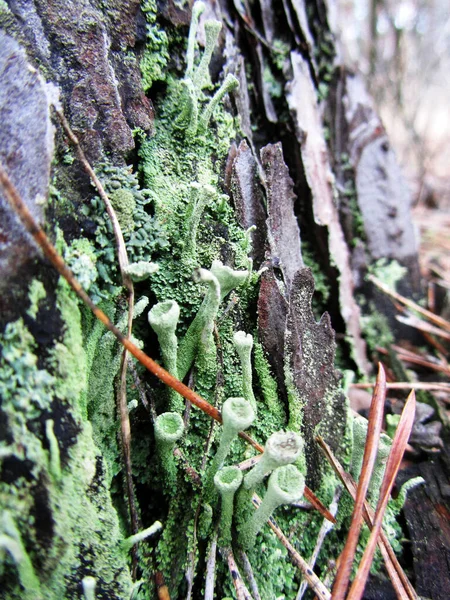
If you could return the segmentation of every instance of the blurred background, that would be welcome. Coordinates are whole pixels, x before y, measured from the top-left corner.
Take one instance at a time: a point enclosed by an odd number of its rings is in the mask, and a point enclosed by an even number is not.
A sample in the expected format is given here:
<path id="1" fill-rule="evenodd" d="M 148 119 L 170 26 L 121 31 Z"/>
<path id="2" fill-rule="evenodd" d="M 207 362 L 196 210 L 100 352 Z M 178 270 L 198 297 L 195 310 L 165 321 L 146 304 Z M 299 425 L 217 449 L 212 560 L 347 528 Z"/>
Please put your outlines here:
<path id="1" fill-rule="evenodd" d="M 366 81 L 410 185 L 414 200 L 415 221 L 420 231 L 422 270 L 427 277 L 447 280 L 450 276 L 450 7 L 449 0 L 336 0 L 336 22 L 342 43 L 341 48 L 346 65 L 363 73 Z"/>

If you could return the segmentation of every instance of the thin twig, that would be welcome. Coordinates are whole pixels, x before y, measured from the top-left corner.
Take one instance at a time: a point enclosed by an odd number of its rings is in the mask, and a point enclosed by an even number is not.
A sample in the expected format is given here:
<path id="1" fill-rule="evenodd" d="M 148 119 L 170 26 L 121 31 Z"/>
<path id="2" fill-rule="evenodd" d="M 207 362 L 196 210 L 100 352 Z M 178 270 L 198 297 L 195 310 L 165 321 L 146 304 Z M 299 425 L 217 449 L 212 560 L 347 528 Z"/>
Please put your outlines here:
<path id="1" fill-rule="evenodd" d="M 219 411 L 195 392 L 172 375 L 141 350 L 116 327 L 109 318 L 90 298 L 50 241 L 43 230 L 36 222 L 0 163 L 0 184 L 4 188 L 5 195 L 12 208 L 53 266 L 65 279 L 77 295 L 90 309 L 94 314 L 118 340 L 141 364 L 161 381 L 173 389 L 212 418 L 221 423 L 222 419 Z M 323 504 L 307 486 L 305 486 L 304 495 L 319 512 L 332 522 L 336 521 Z M 261 453 L 265 450 L 263 446 L 254 440 L 246 432 L 240 432 L 239 436 Z"/>
<path id="2" fill-rule="evenodd" d="M 137 370 L 135 365 L 130 358 L 128 362 L 128 367 L 131 373 L 133 380 L 135 386 L 138 392 L 141 402 L 145 408 L 149 413 L 153 423 L 156 418 L 157 414 L 154 405 L 149 401 L 147 397 L 147 393 L 143 383 L 138 375 Z"/>
<path id="3" fill-rule="evenodd" d="M 450 383 L 442 382 L 394 382 L 385 384 L 387 389 L 397 389 L 401 390 L 404 389 L 427 390 L 436 390 L 450 392 Z M 369 389 L 375 387 L 376 383 L 355 383 L 350 385 L 351 388 L 362 389 Z"/>
<path id="4" fill-rule="evenodd" d="M 277 537 L 288 551 L 291 559 L 294 564 L 302 573 L 311 589 L 316 595 L 319 600 L 331 600 L 331 595 L 329 591 L 318 577 L 313 571 L 309 564 L 304 560 L 279 527 L 274 519 L 270 517 L 267 523 Z M 261 500 L 255 493 L 252 498 L 252 501 L 256 508 L 260 507 Z"/>
<path id="5" fill-rule="evenodd" d="M 257 583 L 255 578 L 251 564 L 246 553 L 242 549 L 239 552 L 239 558 L 242 565 L 243 571 L 248 582 L 250 587 L 251 592 L 255 600 L 261 600 Z"/>
<path id="6" fill-rule="evenodd" d="M 68 137 L 75 149 L 79 159 L 92 181 L 105 205 L 107 212 L 112 224 L 118 251 L 118 255 L 119 267 L 123 281 L 126 282 L 126 287 L 132 284 L 131 279 L 126 270 L 128 263 L 126 248 L 119 222 L 112 205 L 98 177 L 88 161 L 80 144 L 78 139 L 71 129 L 67 120 L 61 109 L 55 106 L 55 110 Z"/>
<path id="7" fill-rule="evenodd" d="M 194 486 L 199 487 L 201 486 L 202 482 L 200 475 L 197 472 L 190 464 L 180 448 L 175 448 L 173 453 L 182 463 L 184 470 L 186 474 L 192 482 Z"/>
<path id="8" fill-rule="evenodd" d="M 442 338 L 446 340 L 450 340 L 450 332 L 445 331 L 440 328 L 430 324 L 412 315 L 403 316 L 401 315 L 397 315 L 396 318 L 399 322 L 412 327 L 419 330 Z"/>
<path id="9" fill-rule="evenodd" d="M 125 243 L 119 221 L 111 202 L 103 186 L 86 157 L 77 137 L 73 132 L 65 116 L 60 108 L 55 105 L 55 110 L 70 141 L 74 146 L 79 159 L 95 186 L 104 204 L 112 226 L 116 242 L 119 266 L 123 285 L 128 290 L 128 311 L 127 338 L 131 339 L 134 303 L 134 288 L 131 278 L 127 272 L 129 262 Z M 127 384 L 126 380 L 127 370 L 127 349 L 123 348 L 119 374 L 119 383 L 117 391 L 117 403 L 121 426 L 121 435 L 123 458 L 124 463 L 127 494 L 132 532 L 136 533 L 140 528 L 132 475 L 131 446 L 131 430 L 127 402 Z M 137 562 L 136 548 L 133 548 L 133 575 L 136 576 Z"/>
<path id="10" fill-rule="evenodd" d="M 218 535 L 217 528 L 213 534 L 211 538 L 211 542 L 208 556 L 207 560 L 205 581 L 205 585 L 204 600 L 213 600 L 214 596 L 216 566 L 217 543 Z"/>
<path id="11" fill-rule="evenodd" d="M 240 470 L 244 471 L 249 469 L 256 465 L 258 463 L 262 456 L 262 454 L 259 454 L 243 461 L 236 466 L 238 466 Z"/>
<path id="12" fill-rule="evenodd" d="M 328 520 L 324 519 L 323 523 L 319 532 L 314 550 L 308 562 L 311 568 L 314 568 L 316 562 L 326 536 L 334 526 Z M 334 517 L 337 512 L 339 499 L 340 499 L 342 488 L 339 484 L 336 489 L 331 503 L 329 509 L 331 513 Z M 299 588 L 296 598 L 296 600 L 301 600 L 306 591 L 308 585 L 306 581 L 302 581 Z"/>
<path id="13" fill-rule="evenodd" d="M 421 307 L 416 303 L 392 290 L 377 278 L 369 274 L 368 279 L 378 287 L 382 291 L 399 302 L 420 314 L 430 321 L 450 332 L 450 322 L 435 314 L 428 310 Z"/>
<path id="14" fill-rule="evenodd" d="M 424 358 L 418 354 L 410 351 L 405 350 L 398 346 L 392 345 L 392 349 L 396 352 L 399 360 L 427 368 L 436 371 L 442 372 L 450 376 L 450 368 L 448 365 L 431 361 Z M 376 351 L 382 354 L 389 355 L 389 351 L 384 348 L 378 347 L 377 346 Z"/>
<path id="15" fill-rule="evenodd" d="M 333 600 L 344 600 L 348 585 L 357 545 L 361 528 L 364 502 L 377 455 L 379 438 L 380 437 L 384 405 L 386 393 L 386 383 L 384 370 L 380 362 L 377 380 L 377 384 L 374 391 L 369 415 L 368 428 L 363 460 L 349 532 L 341 558 L 341 562 L 338 568 L 333 588 Z"/>
<path id="16" fill-rule="evenodd" d="M 197 532 L 198 520 L 201 508 L 201 503 L 199 502 L 195 513 L 194 520 L 192 535 L 192 540 L 191 549 L 188 556 L 188 565 L 186 570 L 185 577 L 187 581 L 188 587 L 186 595 L 186 600 L 191 600 L 193 587 L 194 583 L 195 573 L 196 560 L 197 556 Z"/>
<path id="17" fill-rule="evenodd" d="M 231 548 L 225 548 L 221 550 L 221 554 L 226 558 L 230 573 L 233 583 L 236 592 L 237 600 L 254 600 L 251 595 L 246 586 L 241 576 L 232 552 Z"/>

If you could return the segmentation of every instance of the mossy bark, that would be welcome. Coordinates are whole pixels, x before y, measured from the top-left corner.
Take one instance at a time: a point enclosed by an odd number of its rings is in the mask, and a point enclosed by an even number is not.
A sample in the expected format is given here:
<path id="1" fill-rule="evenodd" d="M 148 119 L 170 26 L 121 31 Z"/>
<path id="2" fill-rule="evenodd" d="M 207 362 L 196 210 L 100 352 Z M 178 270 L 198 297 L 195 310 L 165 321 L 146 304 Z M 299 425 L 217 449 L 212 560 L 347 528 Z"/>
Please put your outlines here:
<path id="1" fill-rule="evenodd" d="M 331 172 L 340 177 L 345 146 L 320 146 L 322 154 L 304 143 L 309 131 L 301 131 L 292 96 L 300 53 L 308 66 L 309 82 L 316 98 L 305 97 L 305 111 L 320 119 L 314 132 L 335 140 L 345 130 L 340 72 L 334 63 L 334 42 L 324 2 L 290 3 L 261 2 L 251 15 L 239 14 L 233 6 L 207 2 L 194 51 L 196 69 L 205 44 L 204 19 L 216 18 L 223 26 L 209 66 L 212 85 L 200 85 L 194 75 L 184 70 L 191 10 L 171 1 L 85 0 L 33 2 L 0 2 L 0 26 L 15 40 L 0 69 L 2 80 L 14 61 L 21 77 L 14 106 L 7 95 L 0 96 L 0 159 L 80 280 L 113 321 L 125 329 L 127 304 L 118 271 L 113 233 L 103 207 L 60 127 L 52 116 L 55 140 L 50 186 L 48 180 L 52 150 L 38 151 L 50 127 L 50 104 L 54 96 L 43 81 L 59 86 L 62 107 L 85 152 L 117 206 L 130 261 L 153 261 L 160 269 L 135 287 L 140 312 L 148 304 L 175 299 L 181 308 L 177 336 L 181 340 L 203 301 L 204 289 L 191 278 L 195 268 L 210 269 L 215 259 L 241 273 L 241 285 L 223 300 L 212 330 L 198 341 L 188 382 L 214 406 L 242 393 L 242 371 L 232 338 L 237 330 L 254 335 L 253 386 L 259 414 L 250 434 L 263 444 L 269 435 L 288 426 L 306 437 L 306 454 L 298 464 L 323 502 L 330 502 L 336 485 L 313 443 L 318 430 L 345 462 L 347 458 L 346 402 L 334 364 L 336 344 L 328 315 L 316 323 L 312 311 L 329 310 L 333 325 L 348 342 L 342 342 L 342 366 L 362 370 L 366 364 L 361 334 L 341 300 L 354 294 L 353 284 L 347 276 L 359 246 L 332 257 L 336 239 L 344 240 L 340 219 L 346 205 Z M 178 473 L 177 485 L 167 486 L 155 446 L 151 416 L 167 411 L 165 389 L 134 364 L 128 377 L 133 473 L 140 525 L 145 529 L 158 519 L 164 524 L 161 538 L 141 543 L 133 558 L 124 552 L 122 542 L 134 532 L 127 513 L 116 401 L 117 378 L 121 352 L 115 341 L 77 300 L 23 233 L 0 193 L 0 209 L 14 225 L 9 232 L 0 229 L 1 324 L 0 507 L 5 515 L 0 522 L 0 587 L 5 598 L 83 598 L 83 577 L 95 577 L 97 599 L 153 598 L 162 573 L 173 597 L 201 597 L 206 549 L 220 515 L 219 500 L 203 506 L 200 483 L 219 439 L 208 417 L 193 409 L 185 411 L 186 434 L 174 462 Z M 293 568 L 273 535 L 266 530 L 260 535 L 266 551 L 249 555 L 265 598 L 295 595 L 298 582 Z M 297 548 L 307 556 L 311 553 L 321 520 L 295 510 L 280 516 L 280 524 L 290 529 L 308 526 L 308 534 L 296 539 Z M 316 173 L 339 208 L 328 222 L 318 217 L 311 181 Z M 160 359 L 159 347 L 144 315 L 136 314 L 134 333 L 150 356 Z M 230 72 L 239 80 L 239 86 L 216 105 L 208 103 Z M 43 179 L 39 198 L 17 164 Z M 217 574 L 217 593 L 231 594 L 230 582 L 221 566 Z M 231 452 L 230 463 L 246 458 L 250 448 L 237 441 Z M 19 110 L 32 98 L 31 84 L 40 90 L 41 105 L 33 99 L 33 109 Z M 320 276 L 321 291 L 313 301 L 313 279 L 305 264 Z M 27 62 L 42 75 L 30 83 Z M 20 247 L 20 261 L 13 270 L 14 248 Z M 27 136 L 32 121 L 43 125 Z M 10 136 L 17 140 L 15 155 L 11 150 Z M 198 87 L 192 95 L 187 80 Z M 133 582 L 143 579 L 139 593 Z M 341 540 L 335 535 L 336 557 Z"/>

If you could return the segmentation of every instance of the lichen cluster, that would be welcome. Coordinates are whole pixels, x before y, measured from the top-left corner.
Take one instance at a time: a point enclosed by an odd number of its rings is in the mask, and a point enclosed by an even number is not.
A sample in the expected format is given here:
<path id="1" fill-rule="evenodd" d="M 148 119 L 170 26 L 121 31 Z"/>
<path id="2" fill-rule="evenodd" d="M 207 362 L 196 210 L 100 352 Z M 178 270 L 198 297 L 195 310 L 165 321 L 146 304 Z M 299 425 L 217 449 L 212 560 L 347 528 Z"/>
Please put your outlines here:
<path id="1" fill-rule="evenodd" d="M 0 447 L 3 474 L 8 473 L 8 464 L 26 464 L 28 476 L 0 483 L 0 504 L 4 512 L 0 524 L 0 576 L 9 575 L 5 598 L 137 598 L 144 600 L 154 597 L 150 582 L 155 571 L 162 573 L 174 599 L 186 593 L 186 572 L 197 573 L 196 589 L 201 589 L 205 557 L 216 530 L 220 547 L 246 550 L 263 598 L 294 597 L 300 581 L 285 549 L 264 524 L 272 513 L 303 556 L 310 557 L 323 519 L 318 513 L 288 506 L 302 499 L 307 471 L 301 429 L 303 400 L 298 397 L 288 365 L 285 374 L 288 401 L 285 405 L 258 337 L 255 309 L 259 274 L 252 271 L 249 236 L 238 224 L 223 181 L 229 147 L 241 134 L 227 93 L 236 90 L 237 81 L 230 72 L 212 83 L 208 68 L 221 30 L 217 21 L 204 22 L 206 46 L 200 53 L 195 39 L 203 4 L 196 1 L 187 46 L 185 76 L 181 79 L 167 69 L 170 45 L 176 43 L 157 24 L 155 2 L 144 2 L 149 40 L 141 64 L 145 90 L 164 81 L 164 94 L 155 99 L 156 116 L 154 136 L 140 138 L 139 179 L 132 169 L 106 164 L 97 170 L 118 216 L 135 277 L 139 300 L 134 308 L 135 335 L 172 374 L 188 383 L 222 413 L 223 426 L 213 425 L 211 418 L 185 403 L 179 394 L 152 383 L 151 398 L 153 417 L 136 407 L 144 372 L 135 364 L 137 379 L 128 375 L 128 397 L 132 427 L 132 462 L 141 519 L 146 530 L 135 537 L 127 530 L 123 497 L 118 481 L 122 469 L 115 390 L 121 352 L 113 336 L 84 309 L 77 306 L 64 282 L 59 284 L 56 294 L 63 335 L 39 358 L 35 341 L 23 319 L 9 325 L 1 337 L 0 391 L 7 420 L 7 442 Z M 127 312 L 122 296 L 112 227 L 97 196 L 82 211 L 82 217 L 95 223 L 92 238 L 57 242 L 72 270 L 121 330 L 126 330 Z M 129 549 L 151 530 L 149 516 L 162 522 L 162 532 L 151 554 L 144 543 L 137 547 L 137 559 L 144 584 L 132 585 Z M 250 472 L 241 471 L 238 463 L 256 454 L 237 434 L 246 428 L 266 451 Z M 37 322 L 47 293 L 40 282 L 32 282 L 28 312 L 31 326 Z M 217 594 L 234 595 L 225 565 L 217 564 Z M 333 497 L 337 480 L 330 473 L 316 493 L 326 505 Z M 364 444 L 355 432 L 352 467 L 356 473 Z M 71 424 L 57 419 L 59 404 L 70 406 Z M 327 543 L 334 559 L 343 541 L 335 533 Z M 351 503 L 343 503 L 337 522 L 342 525 L 351 513 Z M 251 502 L 255 492 L 263 498 L 256 511 Z M 47 517 L 37 519 L 38 512 L 45 509 Z M 151 303 L 147 318 L 139 319 Z M 325 555 L 320 567 L 328 567 Z"/>

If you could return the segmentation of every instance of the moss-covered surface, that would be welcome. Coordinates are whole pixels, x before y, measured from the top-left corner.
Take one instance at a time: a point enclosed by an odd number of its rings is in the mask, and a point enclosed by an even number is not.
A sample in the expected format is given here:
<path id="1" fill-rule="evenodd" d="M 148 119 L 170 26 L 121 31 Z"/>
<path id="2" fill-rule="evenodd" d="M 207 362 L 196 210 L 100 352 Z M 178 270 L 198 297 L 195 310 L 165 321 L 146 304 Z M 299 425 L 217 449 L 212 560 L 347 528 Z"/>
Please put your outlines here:
<path id="1" fill-rule="evenodd" d="M 164 524 L 161 536 L 139 544 L 136 576 L 143 578 L 139 591 L 133 590 L 132 559 L 121 548 L 130 533 L 122 484 L 123 473 L 115 395 L 121 351 L 114 338 L 74 298 L 65 283 L 59 282 L 50 303 L 45 285 L 36 279 L 30 286 L 27 318 L 9 324 L 1 338 L 0 391 L 2 398 L 2 426 L 0 502 L 0 583 L 4 598 L 83 598 L 82 578 L 92 575 L 96 580 L 96 598 L 154 598 L 154 573 L 162 574 L 173 598 L 184 597 L 189 586 L 186 572 L 191 572 L 193 597 L 202 598 L 206 555 L 221 514 L 220 496 L 208 485 L 212 477 L 208 470 L 219 444 L 223 429 L 194 407 L 184 413 L 185 435 L 177 442 L 180 452 L 175 456 L 157 450 L 151 416 L 185 406 L 135 365 L 139 380 L 128 375 L 128 398 L 132 428 L 132 460 L 139 519 L 145 529 L 158 519 Z M 262 445 L 273 432 L 288 428 L 301 433 L 307 399 L 301 396 L 292 367 L 295 361 L 292 346 L 285 356 L 285 400 L 258 339 L 256 306 L 259 289 L 258 275 L 251 270 L 249 237 L 239 225 L 224 181 L 229 147 L 242 138 L 231 96 L 222 94 L 236 86 L 234 78 L 220 74 L 218 81 L 210 82 L 208 66 L 219 28 L 211 23 L 203 55 L 191 38 L 185 75 L 179 71 L 186 43 L 178 31 L 162 28 L 157 19 L 156 3 L 148 0 L 143 5 L 147 26 L 147 40 L 141 64 L 144 90 L 155 93 L 154 135 L 138 132 L 139 158 L 135 168 L 106 163 L 96 169 L 110 196 L 123 231 L 130 262 L 151 262 L 159 265 L 149 278 L 136 284 L 135 335 L 148 352 L 161 362 L 167 356 L 142 315 L 148 304 L 176 301 L 180 314 L 170 352 L 179 373 L 201 395 L 220 410 L 225 398 L 248 396 L 248 370 L 237 354 L 233 336 L 238 330 L 253 335 L 252 380 L 257 416 L 248 433 Z M 121 330 L 126 328 L 126 302 L 119 277 L 113 231 L 98 197 L 80 209 L 77 222 L 89 225 L 88 239 L 58 236 L 58 247 L 85 288 Z M 247 552 L 263 599 L 293 598 L 301 580 L 279 541 L 265 526 Z M 311 556 L 323 518 L 315 511 L 284 506 L 273 515 L 305 558 Z M 245 494 L 220 537 L 238 548 L 239 528 L 254 510 Z M 323 571 L 338 554 L 344 538 L 340 532 L 330 534 L 318 563 Z M 323 469 L 315 493 L 328 506 L 338 484 L 331 471 Z M 59 327 L 50 343 L 37 336 L 38 321 L 46 317 L 53 306 Z M 218 556 L 216 579 L 217 597 L 235 595 L 227 569 Z M 238 439 L 233 441 L 225 464 L 232 465 L 256 454 L 249 445 Z M 336 387 L 318 400 L 325 418 L 318 428 L 321 433 L 342 392 Z M 53 193 L 53 213 L 63 222 L 70 210 L 66 190 Z M 347 523 L 352 504 L 343 500 L 338 517 L 338 530 Z M 136 407 L 148 385 L 152 410 Z M 349 431 L 342 437 L 341 454 L 349 462 Z M 327 368 L 333 370 L 334 338 L 326 354 Z M 297 459 L 297 467 L 307 476 L 308 455 Z M 280 93 L 278 81 L 267 71 L 274 97 Z M 304 337 L 303 355 L 318 340 Z M 319 282 L 324 303 L 330 290 L 325 282 Z M 57 167 L 56 187 L 64 187 Z M 306 358 L 303 369 L 315 371 Z M 256 490 L 264 497 L 265 483 Z"/>

